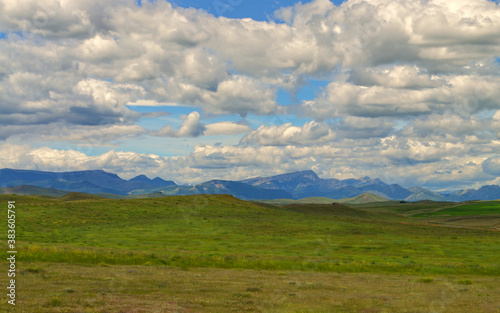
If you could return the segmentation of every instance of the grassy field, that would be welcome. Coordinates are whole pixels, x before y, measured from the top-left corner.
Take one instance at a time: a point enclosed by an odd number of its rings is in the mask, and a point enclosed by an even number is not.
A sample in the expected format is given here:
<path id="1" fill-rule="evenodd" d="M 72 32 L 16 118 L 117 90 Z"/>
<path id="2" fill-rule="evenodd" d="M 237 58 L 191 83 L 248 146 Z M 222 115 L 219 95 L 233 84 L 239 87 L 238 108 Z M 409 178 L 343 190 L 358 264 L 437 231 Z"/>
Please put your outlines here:
<path id="1" fill-rule="evenodd" d="M 74 194 L 52 199 L 29 196 L 0 196 L 1 202 L 16 200 L 16 214 L 19 278 L 19 304 L 28 312 L 156 312 L 147 308 L 157 307 L 158 312 L 431 312 L 430 305 L 439 306 L 438 312 L 466 312 L 468 308 L 481 308 L 481 312 L 500 312 L 498 307 L 500 290 L 499 277 L 500 234 L 490 226 L 467 228 L 437 226 L 415 216 L 460 208 L 457 204 L 424 202 L 403 204 L 392 202 L 352 205 L 259 205 L 223 195 L 180 196 L 143 199 L 103 199 Z M 480 212 L 482 203 L 468 203 L 466 210 Z M 450 302 L 447 296 L 438 296 L 443 289 L 456 299 Z M 474 220 L 477 215 L 468 215 L 462 218 Z M 489 208 L 484 217 L 493 216 Z"/>
<path id="2" fill-rule="evenodd" d="M 446 215 L 449 216 L 460 216 L 483 215 L 492 215 L 490 214 L 500 215 L 500 201 L 476 201 L 474 202 L 470 202 L 466 204 L 452 207 L 446 209 L 415 215 L 415 217 L 440 216 Z"/>
<path id="3" fill-rule="evenodd" d="M 184 270 L 165 266 L 79 265 L 64 263 L 31 263 L 25 265 L 19 282 L 19 312 L 69 312 L 117 312 L 121 313 L 180 312 L 209 312 L 214 313 L 235 312 L 296 313 L 313 312 L 317 313 L 344 312 L 437 312 L 450 313 L 480 312 L 497 313 L 500 301 L 500 288 L 496 277 L 470 275 L 422 276 L 355 273 L 324 273 L 312 272 L 193 268 Z M 6 308 L 4 302 L 0 307 Z"/>

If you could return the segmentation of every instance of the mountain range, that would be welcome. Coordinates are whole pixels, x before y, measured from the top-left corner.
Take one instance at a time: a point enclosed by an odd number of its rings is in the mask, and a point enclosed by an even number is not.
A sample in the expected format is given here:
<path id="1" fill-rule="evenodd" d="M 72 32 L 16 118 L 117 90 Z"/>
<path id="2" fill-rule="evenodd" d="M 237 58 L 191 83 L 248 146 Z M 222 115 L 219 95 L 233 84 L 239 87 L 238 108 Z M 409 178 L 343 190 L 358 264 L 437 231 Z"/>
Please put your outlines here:
<path id="1" fill-rule="evenodd" d="M 156 178 L 151 180 L 144 175 L 140 175 L 127 181 L 119 177 L 118 175 L 100 170 L 79 171 L 71 172 L 51 172 L 24 170 L 5 169 L 0 169 L 0 187 L 11 187 L 23 185 L 28 185 L 47 188 L 55 188 L 60 190 L 71 191 L 93 194 L 98 194 L 107 193 L 119 195 L 128 195 L 132 190 L 143 189 L 150 189 L 159 188 L 176 185 L 173 181 L 166 181 L 160 178 Z"/>
<path id="2" fill-rule="evenodd" d="M 156 193 L 167 195 L 220 194 L 229 194 L 244 200 L 275 199 L 300 199 L 314 197 L 337 199 L 353 198 L 368 193 L 390 200 L 418 201 L 423 200 L 447 201 L 488 200 L 500 199 L 500 186 L 496 185 L 484 186 L 477 190 L 469 189 L 446 193 L 437 193 L 421 187 L 415 187 L 405 188 L 397 184 L 388 184 L 377 178 L 364 177 L 341 180 L 335 179 L 321 179 L 315 172 L 310 170 L 272 176 L 251 178 L 239 181 L 221 180 L 213 180 L 192 186 L 179 186 L 173 181 L 167 181 L 158 177 L 151 179 L 142 174 L 129 180 L 122 179 L 118 175 L 100 170 L 96 170 L 69 172 L 51 172 L 9 169 L 0 169 L 0 188 L 10 187 L 1 193 L 13 193 L 12 187 L 21 186 L 32 186 L 42 188 L 51 188 L 71 192 L 80 192 L 92 194 L 110 194 L 123 196 Z M 40 189 L 23 187 L 23 190 L 30 190 L 42 192 Z M 53 191 L 44 191 L 49 193 Z"/>

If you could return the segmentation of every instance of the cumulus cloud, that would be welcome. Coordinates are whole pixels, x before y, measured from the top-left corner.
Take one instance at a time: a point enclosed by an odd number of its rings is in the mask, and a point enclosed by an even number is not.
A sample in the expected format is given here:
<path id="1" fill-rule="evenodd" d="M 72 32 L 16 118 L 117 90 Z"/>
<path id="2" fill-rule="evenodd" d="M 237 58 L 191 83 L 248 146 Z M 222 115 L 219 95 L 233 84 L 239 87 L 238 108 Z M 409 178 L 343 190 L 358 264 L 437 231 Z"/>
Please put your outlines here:
<path id="1" fill-rule="evenodd" d="M 482 164 L 482 168 L 484 172 L 490 175 L 499 176 L 500 176 L 500 157 L 492 157 L 485 160 Z"/>
<path id="2" fill-rule="evenodd" d="M 334 139 L 335 135 L 329 125 L 314 122 L 310 122 L 301 127 L 293 126 L 289 123 L 278 126 L 273 126 L 269 127 L 264 125 L 260 127 L 255 131 L 249 134 L 242 139 L 242 143 L 251 143 L 259 145 L 268 146 L 304 145 L 322 142 Z"/>
<path id="3" fill-rule="evenodd" d="M 0 41 L 0 139 L 9 142 L 37 140 L 86 143 L 91 137 L 95 144 L 115 144 L 121 140 L 143 136 L 192 137 L 246 134 L 238 146 L 195 146 L 189 155 L 167 158 L 133 152 L 111 152 L 98 156 L 87 156 L 80 152 L 3 144 L 2 149 L 11 155 L 0 160 L 7 167 L 52 169 L 69 159 L 61 168 L 84 169 L 100 167 L 127 174 L 156 171 L 168 175 L 185 176 L 187 181 L 196 181 L 206 177 L 244 177 L 290 170 L 314 169 L 328 177 L 393 174 L 405 180 L 439 185 L 461 180 L 466 182 L 485 181 L 497 173 L 495 160 L 500 132 L 500 66 L 496 60 L 500 52 L 500 8 L 495 2 L 484 0 L 468 1 L 349 0 L 338 6 L 327 0 L 317 0 L 278 10 L 275 21 L 262 22 L 246 19 L 217 18 L 202 11 L 175 7 L 166 1 L 144 1 L 142 8 L 132 0 L 94 1 L 18 1 L 0 0 L 0 32 L 6 32 L 6 38 Z M 179 129 L 168 125 L 157 131 L 150 132 L 134 124 L 141 118 L 159 116 L 163 113 L 142 114 L 130 108 L 187 106 L 197 111 L 183 117 Z M 260 120 L 254 116 L 291 114 L 312 119 L 304 122 L 268 124 L 253 130 L 246 124 L 230 122 L 202 123 L 199 111 L 205 117 L 235 115 Z M 281 106 L 277 101 L 279 89 L 296 93 L 310 79 L 330 80 L 327 86 L 297 106 Z"/>
<path id="4" fill-rule="evenodd" d="M 204 134 L 208 136 L 227 135 L 236 135 L 253 131 L 248 125 L 242 123 L 228 122 L 219 122 L 205 125 L 206 127 Z"/>
<path id="5" fill-rule="evenodd" d="M 390 137 L 376 144 L 371 140 L 346 140 L 340 143 L 305 147 L 289 146 L 269 146 L 265 147 L 196 145 L 193 152 L 183 156 L 164 157 L 152 154 L 111 150 L 103 154 L 90 156 L 78 150 L 59 150 L 46 147 L 40 148 L 33 148 L 27 145 L 0 144 L 0 167 L 57 171 L 97 169 L 118 173 L 125 178 L 130 178 L 140 174 L 172 179 L 179 183 L 198 183 L 215 178 L 235 180 L 258 176 L 265 176 L 300 170 L 307 168 L 315 170 L 321 177 L 343 179 L 367 175 L 380 178 L 389 183 L 399 183 L 407 186 L 422 185 L 431 188 L 464 188 L 489 183 L 495 180 L 497 175 L 496 158 L 489 159 L 480 153 L 467 155 L 459 144 L 442 146 L 438 143 L 400 142 L 396 138 Z M 400 153 L 409 149 L 403 145 L 410 146 L 410 152 L 404 156 Z M 440 158 L 445 158 L 447 162 L 434 162 Z"/>
<path id="6" fill-rule="evenodd" d="M 178 137 L 197 137 L 203 134 L 206 128 L 204 124 L 200 122 L 200 114 L 195 111 L 188 115 L 180 117 L 184 120 L 181 126 L 178 130 L 173 129 L 170 125 L 165 126 L 161 130 L 151 133 L 155 136 Z"/>
<path id="7" fill-rule="evenodd" d="M 225 135 L 236 135 L 249 132 L 252 130 L 247 124 L 231 122 L 222 122 L 207 124 L 202 124 L 200 114 L 195 111 L 186 116 L 180 116 L 184 121 L 178 130 L 173 129 L 172 126 L 168 125 L 157 131 L 153 131 L 150 133 L 154 136 L 171 137 L 196 137 L 204 135 L 210 136 Z"/>
<path id="8" fill-rule="evenodd" d="M 334 123 L 317 122 L 313 121 L 305 123 L 302 127 L 294 126 L 290 123 L 286 123 L 278 126 L 270 126 L 262 125 L 256 130 L 243 137 L 241 141 L 242 144 L 251 144 L 265 146 L 287 146 L 291 145 L 302 146 L 311 146 L 323 144 L 329 142 L 338 142 L 347 139 L 364 139 L 386 137 L 393 129 L 394 123 L 388 121 L 383 119 L 378 119 L 354 117 L 349 116 L 338 120 Z"/>
<path id="9" fill-rule="evenodd" d="M 338 81 L 330 83 L 317 99 L 304 101 L 301 105 L 301 111 L 305 114 L 319 120 L 345 116 L 406 118 L 410 116 L 453 113 L 468 116 L 485 111 L 499 108 L 500 84 L 500 78 L 496 76 L 454 75 L 429 75 L 425 73 L 419 73 L 414 69 L 404 68 L 397 66 L 391 69 L 372 69 L 363 72 L 355 71 L 348 81 Z"/>

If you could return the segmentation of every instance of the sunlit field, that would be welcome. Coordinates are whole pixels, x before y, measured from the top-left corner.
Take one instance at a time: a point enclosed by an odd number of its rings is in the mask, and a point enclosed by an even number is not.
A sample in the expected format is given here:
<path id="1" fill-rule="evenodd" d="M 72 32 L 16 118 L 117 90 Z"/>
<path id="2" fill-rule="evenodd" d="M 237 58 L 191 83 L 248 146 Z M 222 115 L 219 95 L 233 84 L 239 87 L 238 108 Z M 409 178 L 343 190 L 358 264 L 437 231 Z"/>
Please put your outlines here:
<path id="1" fill-rule="evenodd" d="M 499 312 L 500 236 L 495 225 L 484 226 L 478 225 L 455 227 L 433 224 L 427 219 L 442 212 L 464 212 L 461 218 L 474 220 L 479 215 L 498 222 L 497 209 L 489 203 L 405 203 L 393 202 L 351 205 L 333 204 L 274 205 L 245 202 L 226 195 L 203 195 L 124 200 L 104 199 L 77 194 L 72 194 L 59 198 L 24 196 L 1 196 L 2 201 L 15 200 L 17 212 L 18 266 L 17 308 L 27 312 L 354 312 L 488 312 Z M 1 307 L 8 308 L 5 300 Z"/>

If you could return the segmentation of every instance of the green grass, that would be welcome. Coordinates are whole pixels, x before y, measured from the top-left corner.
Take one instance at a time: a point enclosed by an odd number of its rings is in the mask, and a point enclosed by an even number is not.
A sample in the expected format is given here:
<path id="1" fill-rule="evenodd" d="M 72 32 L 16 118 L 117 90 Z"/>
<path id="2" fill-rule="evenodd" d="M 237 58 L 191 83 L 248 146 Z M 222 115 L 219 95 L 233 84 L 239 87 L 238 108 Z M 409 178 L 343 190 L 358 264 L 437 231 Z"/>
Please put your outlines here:
<path id="1" fill-rule="evenodd" d="M 290 199 L 283 199 L 265 200 L 251 201 L 254 202 L 259 202 L 280 206 L 280 205 L 297 204 L 330 204 L 334 202 L 338 202 L 338 200 L 328 198 L 320 197 L 307 197 L 309 198 L 298 199 L 300 200 Z"/>
<path id="2" fill-rule="evenodd" d="M 338 200 L 329 198 L 321 197 L 310 197 L 296 200 L 292 199 L 284 199 L 264 200 L 252 201 L 255 202 L 260 202 L 279 206 L 281 205 L 298 204 L 302 205 L 317 204 L 331 204 L 335 202 L 339 203 L 354 204 L 360 204 L 380 202 L 387 202 L 388 200 L 379 196 L 369 193 L 364 193 L 352 198 L 347 198 Z"/>
<path id="3" fill-rule="evenodd" d="M 21 269 L 17 288 L 19 295 L 16 307 L 18 312 L 99 312 L 147 313 L 154 312 L 202 312 L 211 313 L 240 312 L 281 313 L 314 312 L 365 312 L 410 313 L 446 312 L 461 313 L 472 312 L 497 313 L 500 300 L 500 287 L 496 277 L 434 275 L 430 277 L 418 275 L 406 275 L 331 273 L 194 268 L 186 270 L 163 266 L 101 265 L 78 265 L 67 263 L 36 263 L 44 270 L 34 272 Z M 0 304 L 0 312 L 15 312 L 3 300 Z"/>
<path id="4" fill-rule="evenodd" d="M 498 260 L 500 243 L 498 233 L 484 230 L 462 229 L 416 224 L 400 215 L 372 210 L 329 205 L 289 206 L 280 208 L 259 206 L 228 196 L 199 195 L 130 200 L 93 199 L 66 201 L 14 196 L 4 197 L 3 201 L 16 200 L 20 258 L 32 262 L 60 262 L 90 264 L 112 264 L 135 265 L 147 264 L 177 266 L 182 268 L 205 267 L 336 272 L 352 272 L 442 274 L 465 273 L 488 275 L 500 275 Z"/>
<path id="5" fill-rule="evenodd" d="M 500 289 L 498 284 L 500 245 L 499 232 L 485 228 L 461 228 L 430 225 L 427 220 L 412 217 L 417 214 L 439 212 L 458 204 L 428 202 L 408 203 L 391 202 L 350 205 L 315 204 L 278 206 L 250 203 L 225 195 L 178 196 L 142 199 L 107 199 L 71 193 L 64 199 L 29 196 L 0 196 L 0 202 L 16 201 L 17 264 L 19 299 L 17 308 L 24 312 L 281 312 L 498 312 Z M 460 216 L 455 223 L 468 223 L 476 217 Z M 488 209 L 475 202 L 475 212 Z M 5 300 L 0 306 L 0 312 L 8 310 Z M 1 258 L 0 266 L 7 267 L 6 258 Z M 484 219 L 495 215 L 483 214 Z"/>
<path id="6" fill-rule="evenodd" d="M 462 205 L 457 206 L 432 212 L 422 213 L 413 216 L 417 217 L 440 216 L 446 215 L 449 216 L 464 216 L 479 215 L 500 214 L 500 201 L 480 201 L 478 202 L 473 202 Z"/>

